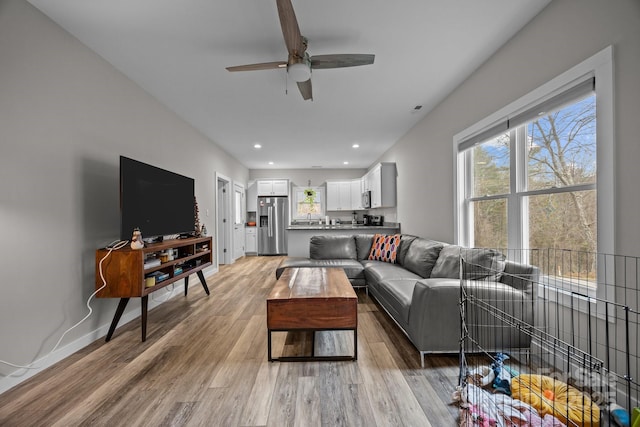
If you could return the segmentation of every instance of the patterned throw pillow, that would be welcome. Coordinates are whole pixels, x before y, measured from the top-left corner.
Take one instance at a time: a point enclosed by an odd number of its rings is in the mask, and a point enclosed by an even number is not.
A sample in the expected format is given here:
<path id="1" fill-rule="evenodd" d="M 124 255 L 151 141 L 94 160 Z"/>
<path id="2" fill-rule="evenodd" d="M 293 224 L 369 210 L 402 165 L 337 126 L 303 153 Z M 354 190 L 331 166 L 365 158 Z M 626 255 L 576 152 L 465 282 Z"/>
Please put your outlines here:
<path id="1" fill-rule="evenodd" d="M 392 263 L 392 264 L 396 264 L 397 252 L 401 237 L 400 234 L 391 235 L 375 234 L 368 259 Z"/>

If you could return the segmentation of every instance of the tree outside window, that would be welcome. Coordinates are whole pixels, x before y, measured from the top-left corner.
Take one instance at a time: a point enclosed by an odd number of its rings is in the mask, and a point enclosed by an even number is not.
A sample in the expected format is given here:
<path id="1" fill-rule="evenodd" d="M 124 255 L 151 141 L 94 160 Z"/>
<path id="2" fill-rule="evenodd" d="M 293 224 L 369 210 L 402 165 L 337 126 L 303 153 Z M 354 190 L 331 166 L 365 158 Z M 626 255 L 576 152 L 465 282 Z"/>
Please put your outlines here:
<path id="1" fill-rule="evenodd" d="M 597 252 L 596 135 L 596 94 L 590 94 L 554 111 L 540 113 L 539 118 L 511 129 L 505 133 L 474 146 L 465 152 L 467 169 L 471 177 L 466 189 L 468 208 L 471 246 L 481 247 L 509 248 L 509 233 L 516 233 L 522 249 L 548 248 L 586 252 Z M 582 259 L 579 266 L 566 267 L 564 275 L 577 268 L 584 269 L 585 263 Z M 595 265 L 585 266 L 595 272 Z"/>

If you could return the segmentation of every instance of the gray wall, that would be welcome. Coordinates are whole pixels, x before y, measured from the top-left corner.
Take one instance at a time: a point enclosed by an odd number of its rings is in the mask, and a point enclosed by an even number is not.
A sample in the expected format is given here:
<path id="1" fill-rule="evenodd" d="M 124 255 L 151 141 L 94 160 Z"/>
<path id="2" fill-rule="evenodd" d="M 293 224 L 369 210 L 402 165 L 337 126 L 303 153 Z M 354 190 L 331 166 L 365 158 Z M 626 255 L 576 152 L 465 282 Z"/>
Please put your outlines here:
<path id="1" fill-rule="evenodd" d="M 0 234 L 2 241 L 0 269 L 3 273 L 0 303 L 0 359 L 19 364 L 26 364 L 48 353 L 64 331 L 88 313 L 84 302 L 94 290 L 94 250 L 119 237 L 119 154 L 131 157 L 195 178 L 201 221 L 213 230 L 215 206 L 215 173 L 219 172 L 242 183 L 248 181 L 248 170 L 70 35 L 23 0 L 1 0 L 0 5 Z M 118 300 L 93 301 L 94 313 L 89 320 L 68 334 L 61 345 L 69 350 L 92 341 L 111 320 Z M 16 369 L 0 364 L 0 392 L 8 385 L 27 376 L 5 377 Z M 140 305 L 137 299 L 130 304 L 128 312 L 138 317 Z M 210 210 L 210 217 L 203 216 L 206 209 Z"/>
<path id="2" fill-rule="evenodd" d="M 614 46 L 615 87 L 614 91 L 615 105 L 616 253 L 640 255 L 640 229 L 638 225 L 640 168 L 640 28 L 640 2 L 636 0 L 557 0 L 552 2 L 535 18 L 397 143 L 379 161 L 396 161 L 398 170 L 398 219 L 404 232 L 451 242 L 454 237 L 453 136 L 610 45 Z"/>

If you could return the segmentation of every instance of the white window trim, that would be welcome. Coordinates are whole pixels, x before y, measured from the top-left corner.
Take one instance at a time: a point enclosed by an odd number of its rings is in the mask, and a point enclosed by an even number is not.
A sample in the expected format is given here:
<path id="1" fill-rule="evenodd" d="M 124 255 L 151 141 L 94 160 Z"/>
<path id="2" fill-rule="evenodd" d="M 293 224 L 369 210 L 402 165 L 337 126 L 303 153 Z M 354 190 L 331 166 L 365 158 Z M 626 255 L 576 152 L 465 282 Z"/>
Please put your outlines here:
<path id="1" fill-rule="evenodd" d="M 453 178 L 455 195 L 454 200 L 454 242 L 464 246 L 469 246 L 470 232 L 463 222 L 468 216 L 469 206 L 465 199 L 465 179 L 471 179 L 465 172 L 465 156 L 459 152 L 459 143 L 481 133 L 503 121 L 555 95 L 588 76 L 595 76 L 597 104 L 596 110 L 597 124 L 596 132 L 597 140 L 597 192 L 598 196 L 597 213 L 598 222 L 597 241 L 597 252 L 615 254 L 615 183 L 614 179 L 615 139 L 614 112 L 613 47 L 609 46 L 541 86 L 459 133 L 453 136 Z M 604 295 L 604 287 L 598 287 L 597 297 L 605 299 L 612 299 L 612 295 Z M 522 248 L 522 241 L 518 246 Z"/>

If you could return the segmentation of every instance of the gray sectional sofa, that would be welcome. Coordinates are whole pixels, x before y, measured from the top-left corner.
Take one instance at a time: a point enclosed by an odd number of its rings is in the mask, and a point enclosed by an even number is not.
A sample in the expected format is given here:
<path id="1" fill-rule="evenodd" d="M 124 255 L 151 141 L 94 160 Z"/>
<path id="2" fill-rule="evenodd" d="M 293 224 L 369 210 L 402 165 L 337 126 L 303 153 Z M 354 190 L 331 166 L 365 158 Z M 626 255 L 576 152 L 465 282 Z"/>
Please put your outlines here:
<path id="1" fill-rule="evenodd" d="M 533 325 L 534 307 L 538 276 L 538 267 L 513 262 L 505 259 L 500 252 L 488 249 L 465 249 L 458 246 L 410 235 L 402 234 L 396 250 L 395 263 L 369 259 L 374 238 L 373 234 L 315 236 L 310 239 L 310 258 L 287 257 L 277 268 L 276 277 L 280 277 L 285 268 L 342 267 L 355 288 L 364 287 L 393 319 L 419 351 L 423 368 L 425 353 L 457 353 L 460 349 L 460 314 L 461 284 L 473 290 L 491 305 Z M 529 336 L 517 330 L 505 328 L 507 332 L 491 333 L 494 341 L 491 345 L 497 349 L 510 348 L 528 348 L 530 344 Z"/>

